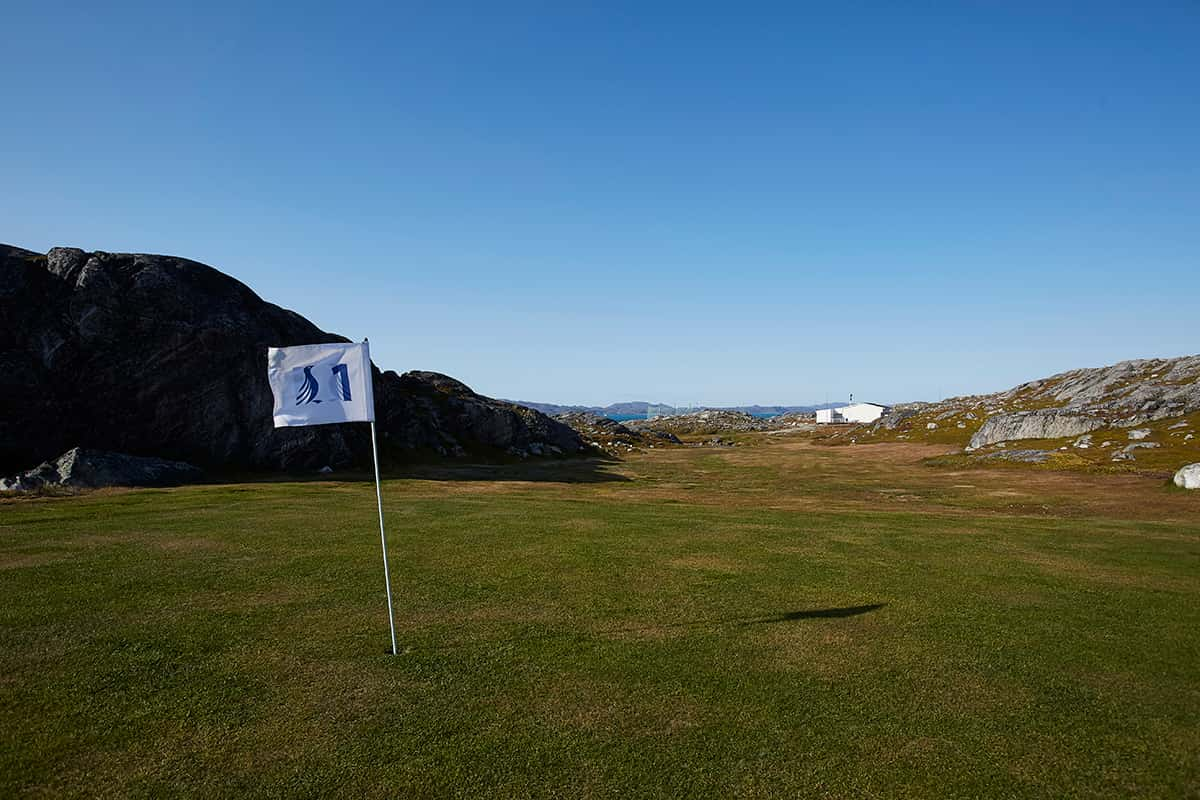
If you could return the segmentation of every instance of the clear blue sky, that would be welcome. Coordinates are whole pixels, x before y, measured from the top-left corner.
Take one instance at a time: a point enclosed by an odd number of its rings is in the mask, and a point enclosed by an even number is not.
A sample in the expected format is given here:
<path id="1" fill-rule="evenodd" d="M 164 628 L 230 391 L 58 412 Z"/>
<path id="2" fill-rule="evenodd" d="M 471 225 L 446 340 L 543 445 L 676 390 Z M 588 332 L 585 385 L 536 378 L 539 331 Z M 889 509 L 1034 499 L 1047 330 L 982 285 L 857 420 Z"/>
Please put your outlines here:
<path id="1" fill-rule="evenodd" d="M 1200 3 L 681 3 L 279 4 L 68 4 L 4 1 L 5 68 L 0 71 L 0 241 L 43 251 L 54 245 L 184 255 L 230 272 L 267 298 L 353 339 L 369 336 L 381 367 L 444 371 L 495 397 L 596 404 L 633 399 L 711 404 L 804 403 L 845 396 L 888 402 L 998 389 L 1068 368 L 1200 351 Z"/>

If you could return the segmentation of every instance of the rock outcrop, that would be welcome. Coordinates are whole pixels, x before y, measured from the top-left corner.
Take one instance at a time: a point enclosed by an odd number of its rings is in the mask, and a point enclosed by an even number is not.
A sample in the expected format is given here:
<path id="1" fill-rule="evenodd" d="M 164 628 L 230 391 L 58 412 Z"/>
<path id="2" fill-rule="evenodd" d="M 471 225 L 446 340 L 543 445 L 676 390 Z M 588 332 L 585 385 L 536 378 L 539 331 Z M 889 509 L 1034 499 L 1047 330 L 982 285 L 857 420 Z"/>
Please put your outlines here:
<path id="1" fill-rule="evenodd" d="M 458 380 L 435 372 L 415 371 L 400 374 L 390 371 L 376 376 L 377 423 L 387 444 L 392 450 L 433 452 L 439 455 L 458 457 L 484 449 L 518 457 L 568 455 L 580 452 L 584 447 L 582 440 L 570 427 L 537 411 L 480 395 Z"/>
<path id="2" fill-rule="evenodd" d="M 677 415 L 662 416 L 644 420 L 631 420 L 624 423 L 629 428 L 636 431 L 655 431 L 677 435 L 704 435 L 734 432 L 747 432 L 772 430 L 777 426 L 769 419 L 756 417 L 746 412 L 713 409 Z"/>
<path id="3" fill-rule="evenodd" d="M 904 422 L 914 417 L 933 406 L 933 404 L 916 402 L 896 405 L 887 413 L 871 424 L 871 431 L 888 430 L 895 430 L 901 427 Z"/>
<path id="4" fill-rule="evenodd" d="M 0 479 L 0 491 L 33 491 L 49 487 L 88 489 L 108 487 L 155 487 L 174 486 L 200 481 L 204 477 L 202 471 L 190 464 L 156 458 L 137 457 L 124 454 L 80 448 L 73 448 L 58 458 L 11 478 Z"/>
<path id="5" fill-rule="evenodd" d="M 651 430 L 634 430 L 623 424 L 607 417 L 588 412 L 576 411 L 558 414 L 555 418 L 571 427 L 590 445 L 611 454 L 628 453 L 639 449 L 681 443 L 677 437 L 669 433 Z"/>
<path id="6" fill-rule="evenodd" d="M 57 247 L 44 255 L 0 244 L 0 475 L 44 461 L 74 446 L 181 460 L 210 469 L 306 469 L 370 464 L 369 432 L 361 425 L 273 429 L 265 357 L 267 346 L 348 341 L 322 330 L 298 314 L 264 301 L 242 283 L 206 265 L 170 256 L 107 253 Z M 404 373 L 373 371 L 382 458 L 405 458 L 417 454 L 533 455 L 578 452 L 584 444 L 571 429 L 534 411 L 480 396 L 459 382 L 433 372 Z"/>
<path id="7" fill-rule="evenodd" d="M 1104 420 L 1096 417 L 1073 413 L 1059 409 L 1043 409 L 1039 410 L 1003 414 L 989 417 L 972 437 L 966 449 L 969 451 L 1000 442 L 1027 439 L 1052 439 L 1082 435 L 1106 426 Z"/>

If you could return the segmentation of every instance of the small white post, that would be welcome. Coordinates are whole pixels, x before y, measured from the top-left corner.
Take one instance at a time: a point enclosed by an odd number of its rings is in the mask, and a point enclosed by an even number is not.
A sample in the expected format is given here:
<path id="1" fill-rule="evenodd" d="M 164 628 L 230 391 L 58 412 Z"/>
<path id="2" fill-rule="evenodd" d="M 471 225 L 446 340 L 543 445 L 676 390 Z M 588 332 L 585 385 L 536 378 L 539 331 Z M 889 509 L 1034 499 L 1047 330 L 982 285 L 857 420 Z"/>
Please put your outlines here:
<path id="1" fill-rule="evenodd" d="M 391 639 L 392 655 L 397 655 L 397 650 L 393 606 L 387 555 L 387 549 L 383 515 L 380 476 L 376 439 L 376 428 L 374 420 L 370 421 L 376 488 L 385 582 Z"/>

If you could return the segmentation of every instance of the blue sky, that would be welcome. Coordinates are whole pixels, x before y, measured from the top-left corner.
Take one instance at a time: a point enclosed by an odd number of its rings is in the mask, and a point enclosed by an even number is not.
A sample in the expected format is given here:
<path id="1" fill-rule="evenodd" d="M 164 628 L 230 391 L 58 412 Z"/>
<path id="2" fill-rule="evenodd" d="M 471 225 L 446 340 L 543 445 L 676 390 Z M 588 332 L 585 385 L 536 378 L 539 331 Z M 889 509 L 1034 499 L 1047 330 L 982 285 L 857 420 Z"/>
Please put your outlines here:
<path id="1" fill-rule="evenodd" d="M 846 396 L 890 402 L 1000 389 L 1064 369 L 1200 351 L 1200 2 L 1123 3 L 449 4 L 67 4 L 4 1 L 6 68 L 0 71 L 0 240 L 40 251 L 56 245 L 182 255 L 214 265 L 328 330 L 371 341 L 375 361 L 385 368 L 444 371 L 493 396 L 591 405 L 633 399 L 702 404 L 805 403 Z"/>

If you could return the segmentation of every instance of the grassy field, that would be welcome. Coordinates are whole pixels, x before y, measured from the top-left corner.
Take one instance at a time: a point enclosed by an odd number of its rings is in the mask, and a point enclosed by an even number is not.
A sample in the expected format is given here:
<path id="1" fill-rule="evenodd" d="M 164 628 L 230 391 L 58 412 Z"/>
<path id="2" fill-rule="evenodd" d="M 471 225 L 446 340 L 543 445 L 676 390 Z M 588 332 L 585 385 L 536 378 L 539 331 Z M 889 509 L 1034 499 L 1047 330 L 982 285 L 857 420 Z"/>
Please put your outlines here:
<path id="1" fill-rule="evenodd" d="M 763 436 L 739 447 L 655 450 L 622 462 L 431 469 L 386 481 L 384 496 L 403 656 L 389 658 L 373 484 L 356 480 L 226 485 L 0 501 L 0 796 L 551 797 L 1194 797 L 1200 795 L 1200 498 L 1145 476 L 934 468 L 920 463 L 938 448 L 906 444 L 822 448 L 796 436 Z"/>

